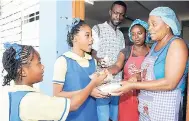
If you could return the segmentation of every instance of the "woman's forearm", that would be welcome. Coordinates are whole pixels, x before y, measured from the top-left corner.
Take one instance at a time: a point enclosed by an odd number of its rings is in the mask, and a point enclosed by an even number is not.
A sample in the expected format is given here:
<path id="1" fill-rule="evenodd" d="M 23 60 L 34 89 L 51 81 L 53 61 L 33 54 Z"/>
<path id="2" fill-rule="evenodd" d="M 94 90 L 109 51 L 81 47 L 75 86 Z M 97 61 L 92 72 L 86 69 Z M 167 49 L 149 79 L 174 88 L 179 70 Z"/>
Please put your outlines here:
<path id="1" fill-rule="evenodd" d="M 121 71 L 121 68 L 116 65 L 113 65 L 109 67 L 108 70 L 112 75 L 115 75 Z"/>
<path id="2" fill-rule="evenodd" d="M 177 87 L 174 85 L 178 85 L 176 84 L 172 84 L 165 79 L 161 79 L 159 80 L 146 81 L 140 82 L 133 82 L 133 88 L 135 89 L 139 89 L 140 91 L 140 89 L 144 90 L 157 91 L 161 91 L 159 90 L 164 91 L 172 90 Z"/>

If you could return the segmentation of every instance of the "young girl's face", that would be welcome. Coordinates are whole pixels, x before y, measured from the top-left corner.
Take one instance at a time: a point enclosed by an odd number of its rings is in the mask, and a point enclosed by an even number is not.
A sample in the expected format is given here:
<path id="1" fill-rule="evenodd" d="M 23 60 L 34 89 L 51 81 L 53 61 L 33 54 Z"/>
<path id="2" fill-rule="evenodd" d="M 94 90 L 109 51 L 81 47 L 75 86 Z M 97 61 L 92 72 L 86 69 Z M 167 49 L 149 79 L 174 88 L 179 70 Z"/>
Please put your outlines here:
<path id="1" fill-rule="evenodd" d="M 146 33 L 144 28 L 143 27 L 139 25 L 136 25 L 132 27 L 131 32 L 132 39 L 135 45 L 143 45 L 145 41 L 146 37 Z"/>
<path id="2" fill-rule="evenodd" d="M 91 29 L 88 25 L 84 25 L 80 27 L 80 30 L 75 37 L 76 43 L 75 43 L 80 49 L 81 50 L 85 52 L 91 52 L 93 42 Z"/>
<path id="3" fill-rule="evenodd" d="M 44 67 L 41 63 L 40 56 L 38 52 L 36 51 L 35 51 L 31 62 L 30 63 L 30 64 L 26 71 L 27 79 L 27 81 L 30 81 L 27 83 L 33 84 L 39 82 L 43 80 Z"/>

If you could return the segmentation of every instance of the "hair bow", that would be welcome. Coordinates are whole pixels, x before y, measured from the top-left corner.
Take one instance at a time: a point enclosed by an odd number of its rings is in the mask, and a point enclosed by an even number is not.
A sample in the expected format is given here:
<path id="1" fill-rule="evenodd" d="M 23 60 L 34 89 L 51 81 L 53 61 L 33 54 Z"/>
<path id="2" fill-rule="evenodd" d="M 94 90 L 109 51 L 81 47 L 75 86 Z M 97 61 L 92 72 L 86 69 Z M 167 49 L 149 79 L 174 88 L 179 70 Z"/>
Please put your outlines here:
<path id="1" fill-rule="evenodd" d="M 72 24 L 70 25 L 68 25 L 68 31 L 71 32 L 71 31 L 75 26 L 79 24 L 80 20 L 80 18 L 73 18 L 72 20 Z"/>
<path id="2" fill-rule="evenodd" d="M 16 52 L 15 58 L 16 60 L 20 59 L 19 53 L 20 54 L 22 50 L 21 46 L 15 43 L 14 44 L 10 44 L 9 42 L 6 43 L 4 43 L 4 48 L 6 49 L 10 49 L 12 47 Z"/>

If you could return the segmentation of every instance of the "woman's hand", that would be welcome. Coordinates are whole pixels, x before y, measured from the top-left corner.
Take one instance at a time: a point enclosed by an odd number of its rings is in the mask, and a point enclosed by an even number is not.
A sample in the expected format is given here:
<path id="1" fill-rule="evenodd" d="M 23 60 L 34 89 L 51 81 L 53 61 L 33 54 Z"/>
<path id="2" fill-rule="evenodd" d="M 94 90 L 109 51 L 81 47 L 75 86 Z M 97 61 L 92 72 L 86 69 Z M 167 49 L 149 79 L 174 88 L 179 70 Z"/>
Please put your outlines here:
<path id="1" fill-rule="evenodd" d="M 126 81 L 134 82 L 138 82 L 136 81 L 138 80 L 136 76 L 133 76 L 131 77 Z"/>
<path id="2" fill-rule="evenodd" d="M 118 96 L 123 95 L 123 94 L 128 92 L 133 89 L 133 84 L 135 83 L 127 81 L 122 81 L 121 83 L 122 87 L 120 87 L 120 88 L 116 90 L 111 93 L 112 96 Z"/>

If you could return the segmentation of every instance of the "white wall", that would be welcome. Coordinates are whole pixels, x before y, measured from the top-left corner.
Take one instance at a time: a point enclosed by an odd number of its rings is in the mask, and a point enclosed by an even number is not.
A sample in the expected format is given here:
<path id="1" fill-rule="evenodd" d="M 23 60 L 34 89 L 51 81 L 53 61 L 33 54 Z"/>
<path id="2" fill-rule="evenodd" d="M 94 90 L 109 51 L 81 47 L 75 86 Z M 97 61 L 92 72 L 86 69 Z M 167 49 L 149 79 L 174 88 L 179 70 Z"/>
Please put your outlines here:
<path id="1" fill-rule="evenodd" d="M 0 24 L 0 85 L 2 82 L 3 78 L 1 73 L 3 68 L 2 63 L 2 55 L 4 51 L 3 44 L 3 43 L 7 42 L 14 43 L 30 45 L 37 47 L 39 46 L 39 20 L 29 22 L 29 19 L 33 17 L 29 17 L 29 15 L 38 11 L 39 11 L 39 0 L 1 0 L 1 5 L 2 5 L 1 9 Z M 25 21 L 28 20 L 28 22 Z M 37 48 L 36 48 L 37 50 L 39 49 Z"/>

